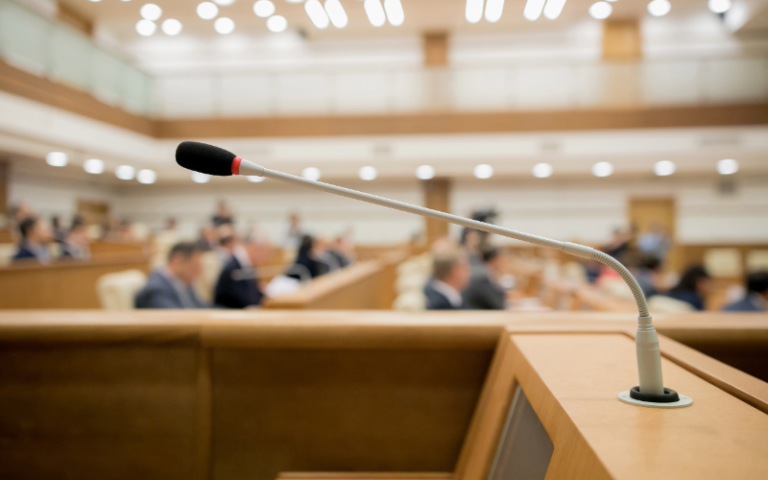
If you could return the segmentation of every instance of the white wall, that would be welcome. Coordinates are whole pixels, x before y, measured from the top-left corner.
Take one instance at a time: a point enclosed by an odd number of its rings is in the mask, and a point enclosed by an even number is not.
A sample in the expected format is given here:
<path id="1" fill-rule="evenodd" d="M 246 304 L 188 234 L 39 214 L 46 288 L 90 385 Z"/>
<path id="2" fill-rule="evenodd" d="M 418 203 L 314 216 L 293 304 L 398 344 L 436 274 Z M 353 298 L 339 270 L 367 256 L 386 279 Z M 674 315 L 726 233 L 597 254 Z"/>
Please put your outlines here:
<path id="1" fill-rule="evenodd" d="M 97 181 L 89 182 L 67 179 L 43 177 L 12 171 L 8 195 L 10 204 L 26 203 L 39 215 L 47 217 L 55 215 L 61 216 L 66 225 L 77 210 L 77 200 L 85 200 L 103 202 L 114 205 L 117 200 L 114 189 Z"/>

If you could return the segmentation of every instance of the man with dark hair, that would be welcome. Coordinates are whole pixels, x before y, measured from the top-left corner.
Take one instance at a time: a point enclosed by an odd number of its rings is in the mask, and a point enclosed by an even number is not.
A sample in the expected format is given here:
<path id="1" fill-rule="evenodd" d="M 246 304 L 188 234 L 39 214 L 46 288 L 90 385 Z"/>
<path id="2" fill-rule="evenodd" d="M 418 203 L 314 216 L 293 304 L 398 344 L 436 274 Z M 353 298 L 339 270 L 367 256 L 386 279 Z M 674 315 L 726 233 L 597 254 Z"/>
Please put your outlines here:
<path id="1" fill-rule="evenodd" d="M 81 260 L 90 260 L 90 243 L 87 235 L 86 226 L 81 217 L 75 217 L 70 228 L 61 245 L 61 256 Z"/>
<path id="2" fill-rule="evenodd" d="M 467 305 L 462 296 L 462 292 L 466 287 L 471 276 L 470 266 L 465 252 L 460 249 L 450 248 L 434 253 L 433 263 L 433 277 L 424 288 L 424 293 L 427 298 L 427 310 L 452 310 L 465 309 Z"/>
<path id="3" fill-rule="evenodd" d="M 13 256 L 13 261 L 30 260 L 35 260 L 41 263 L 47 263 L 49 260 L 49 255 L 47 247 L 51 240 L 51 235 L 49 227 L 36 217 L 30 216 L 21 221 L 19 225 L 19 229 L 21 236 L 21 241 L 17 253 Z"/>
<path id="4" fill-rule="evenodd" d="M 152 272 L 146 285 L 135 297 L 135 307 L 151 309 L 183 309 L 206 308 L 205 304 L 197 297 L 193 287 L 194 282 L 199 278 L 202 270 L 202 254 L 197 244 L 193 242 L 180 242 L 173 246 L 169 253 L 167 265 L 159 268 Z"/>
<path id="5" fill-rule="evenodd" d="M 265 238 L 252 238 L 234 246 L 232 258 L 226 263 L 215 286 L 214 303 L 218 306 L 240 309 L 260 305 L 264 296 L 259 284 L 259 279 L 257 271 L 257 267 L 265 265 L 272 253 L 272 244 Z"/>
<path id="6" fill-rule="evenodd" d="M 768 271 L 759 271 L 747 275 L 746 280 L 747 291 L 744 297 L 740 300 L 724 307 L 722 311 L 733 312 L 764 312 L 768 311 Z"/>
<path id="7" fill-rule="evenodd" d="M 481 251 L 481 257 L 484 267 L 484 271 L 480 274 L 472 276 L 469 286 L 464 293 L 464 298 L 468 305 L 472 309 L 502 310 L 506 308 L 506 291 L 499 285 L 498 280 L 503 274 L 503 258 L 498 248 L 492 247 L 487 247 Z"/>

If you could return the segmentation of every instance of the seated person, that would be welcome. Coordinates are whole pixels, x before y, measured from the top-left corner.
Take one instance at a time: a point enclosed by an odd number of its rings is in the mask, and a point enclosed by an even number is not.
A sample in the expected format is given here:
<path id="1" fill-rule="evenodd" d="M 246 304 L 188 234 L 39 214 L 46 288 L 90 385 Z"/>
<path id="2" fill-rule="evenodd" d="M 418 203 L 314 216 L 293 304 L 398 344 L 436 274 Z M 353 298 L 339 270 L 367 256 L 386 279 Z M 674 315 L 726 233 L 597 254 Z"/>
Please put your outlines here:
<path id="1" fill-rule="evenodd" d="M 47 263 L 50 259 L 47 246 L 51 241 L 51 233 L 49 227 L 41 220 L 36 217 L 30 216 L 21 221 L 19 225 L 19 229 L 21 236 L 21 242 L 16 253 L 12 259 L 13 261 L 30 260 L 34 260 L 41 263 Z"/>
<path id="2" fill-rule="evenodd" d="M 135 297 L 135 307 L 139 309 L 183 309 L 206 308 L 205 304 L 197 297 L 193 287 L 194 282 L 200 277 L 202 270 L 202 253 L 195 242 L 180 242 L 173 246 L 169 252 L 167 265 L 154 270 L 151 274 L 146 285 Z"/>
<path id="3" fill-rule="evenodd" d="M 768 311 L 768 271 L 760 271 L 747 275 L 746 280 L 747 291 L 744 297 L 740 300 L 724 307 L 722 311 L 733 312 L 764 312 Z"/>
<path id="4" fill-rule="evenodd" d="M 264 296 L 260 286 L 256 267 L 265 265 L 272 253 L 272 247 L 269 241 L 257 238 L 246 240 L 243 244 L 239 244 L 234 247 L 232 257 L 225 265 L 218 279 L 214 293 L 214 303 L 223 307 L 240 309 L 260 305 Z"/>
<path id="5" fill-rule="evenodd" d="M 502 288 L 498 282 L 500 278 L 504 273 L 503 268 L 503 259 L 498 248 L 492 247 L 482 249 L 481 257 L 483 264 L 483 271 L 479 274 L 473 275 L 468 286 L 463 295 L 468 307 L 472 309 L 502 310 L 506 308 L 506 291 Z"/>
<path id="6" fill-rule="evenodd" d="M 319 263 L 315 258 L 315 241 L 313 237 L 309 235 L 303 235 L 294 264 L 289 269 L 285 276 L 302 281 L 311 279 L 321 275 L 321 267 Z"/>
<path id="7" fill-rule="evenodd" d="M 85 224 L 81 218 L 75 218 L 69 231 L 65 237 L 61 245 L 61 256 L 81 260 L 86 260 L 90 259 L 90 243 L 88 239 Z"/>
<path id="8" fill-rule="evenodd" d="M 667 296 L 690 304 L 696 310 L 701 311 L 705 310 L 705 302 L 710 283 L 710 278 L 703 266 L 693 266 L 688 268 L 681 278 L 678 284 L 667 293 Z"/>
<path id="9" fill-rule="evenodd" d="M 424 288 L 424 293 L 427 298 L 427 310 L 450 310 L 463 309 L 467 307 L 461 293 L 466 287 L 469 282 L 471 271 L 469 262 L 464 251 L 455 248 L 441 250 L 434 254 L 433 267 L 433 277 Z"/>

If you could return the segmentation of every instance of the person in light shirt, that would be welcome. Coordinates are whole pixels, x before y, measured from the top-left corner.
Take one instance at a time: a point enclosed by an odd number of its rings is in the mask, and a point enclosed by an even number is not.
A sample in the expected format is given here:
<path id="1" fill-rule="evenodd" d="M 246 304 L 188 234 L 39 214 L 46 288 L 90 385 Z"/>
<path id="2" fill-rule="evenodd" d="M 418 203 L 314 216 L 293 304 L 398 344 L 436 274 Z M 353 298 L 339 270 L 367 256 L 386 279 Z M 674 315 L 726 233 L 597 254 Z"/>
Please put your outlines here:
<path id="1" fill-rule="evenodd" d="M 202 253 L 195 242 L 180 242 L 173 246 L 169 252 L 167 265 L 159 268 L 152 272 L 145 287 L 136 295 L 134 303 L 137 309 L 188 309 L 207 308 L 206 304 L 197 297 L 193 285 L 202 273 Z"/>
<path id="2" fill-rule="evenodd" d="M 462 293 L 469 283 L 471 272 L 470 264 L 464 251 L 456 248 L 442 249 L 434 253 L 433 268 L 433 277 L 424 288 L 424 293 L 427 298 L 427 310 L 455 310 L 464 309 L 468 307 L 463 297 Z"/>

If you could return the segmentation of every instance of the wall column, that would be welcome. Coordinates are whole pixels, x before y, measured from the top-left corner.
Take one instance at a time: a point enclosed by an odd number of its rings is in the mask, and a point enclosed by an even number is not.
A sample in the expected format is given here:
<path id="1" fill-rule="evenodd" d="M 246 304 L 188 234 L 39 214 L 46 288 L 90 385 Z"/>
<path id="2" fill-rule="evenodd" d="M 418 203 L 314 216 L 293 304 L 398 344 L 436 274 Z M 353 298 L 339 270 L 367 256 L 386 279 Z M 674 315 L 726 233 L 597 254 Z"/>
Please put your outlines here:
<path id="1" fill-rule="evenodd" d="M 451 180 L 448 178 L 435 178 L 422 182 L 424 197 L 424 204 L 428 208 L 444 212 L 449 212 L 450 204 L 450 198 Z M 425 228 L 428 245 L 430 245 L 436 240 L 449 234 L 449 224 L 445 222 L 425 217 Z"/>

